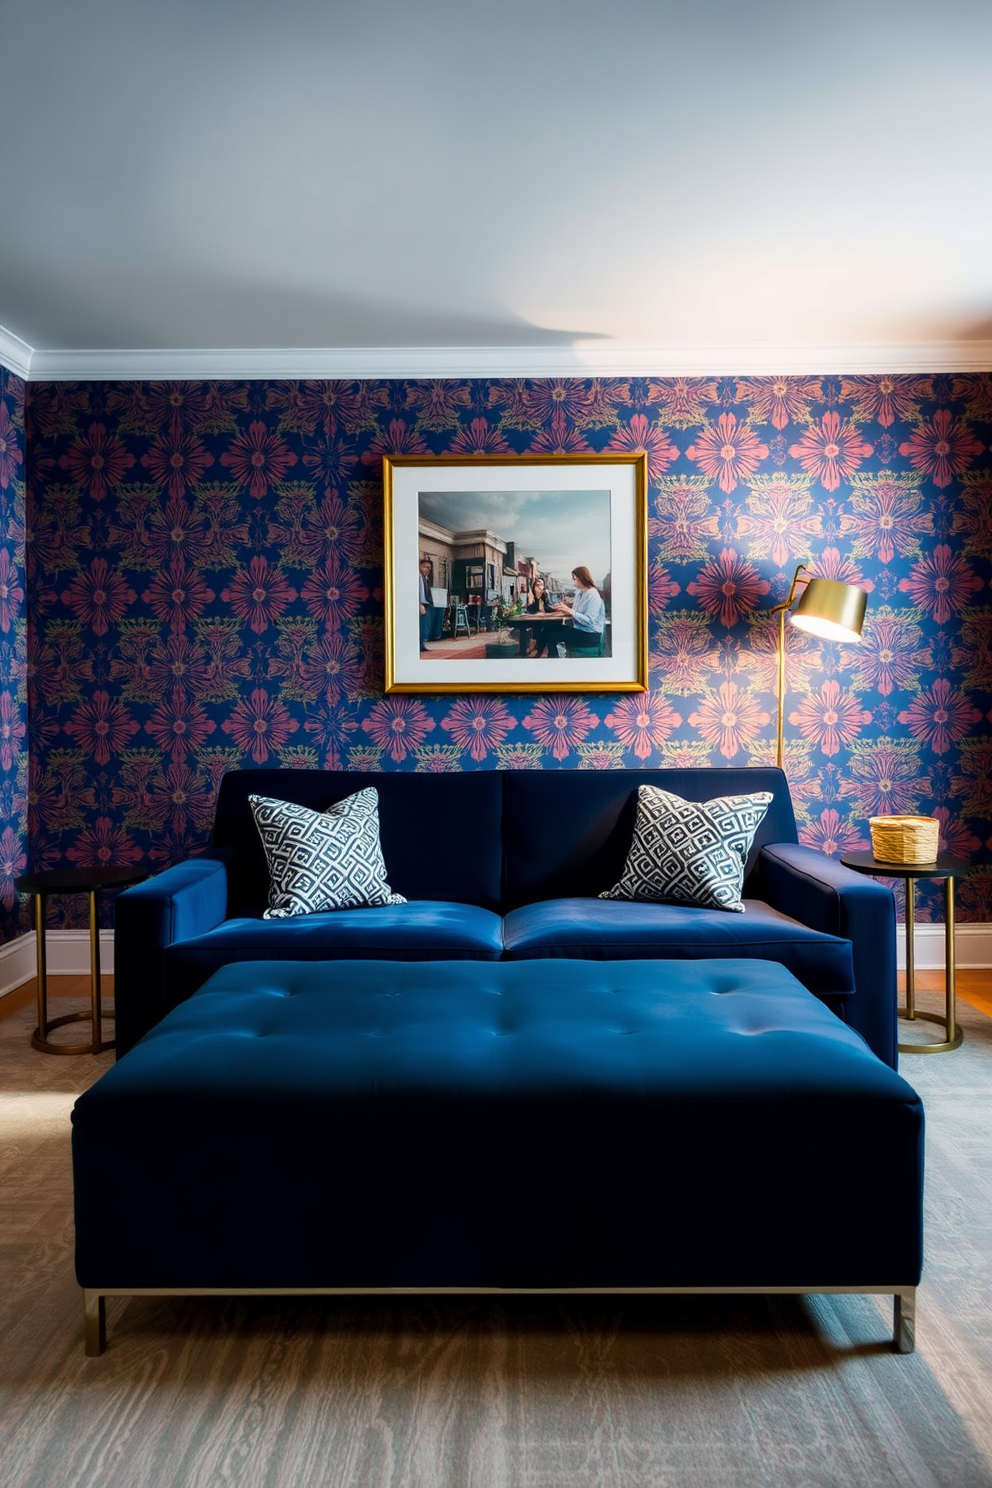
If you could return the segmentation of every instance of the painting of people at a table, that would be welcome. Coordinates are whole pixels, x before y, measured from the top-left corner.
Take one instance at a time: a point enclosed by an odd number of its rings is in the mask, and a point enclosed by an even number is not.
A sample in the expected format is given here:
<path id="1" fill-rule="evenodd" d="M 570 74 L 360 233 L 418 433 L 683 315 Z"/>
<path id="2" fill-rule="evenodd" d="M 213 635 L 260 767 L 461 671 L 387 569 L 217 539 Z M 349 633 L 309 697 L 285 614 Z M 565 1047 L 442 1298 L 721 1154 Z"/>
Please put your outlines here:
<path id="1" fill-rule="evenodd" d="M 611 496 L 610 490 L 556 490 L 420 491 L 418 518 L 418 616 L 421 659 L 486 660 L 610 657 L 611 653 Z"/>

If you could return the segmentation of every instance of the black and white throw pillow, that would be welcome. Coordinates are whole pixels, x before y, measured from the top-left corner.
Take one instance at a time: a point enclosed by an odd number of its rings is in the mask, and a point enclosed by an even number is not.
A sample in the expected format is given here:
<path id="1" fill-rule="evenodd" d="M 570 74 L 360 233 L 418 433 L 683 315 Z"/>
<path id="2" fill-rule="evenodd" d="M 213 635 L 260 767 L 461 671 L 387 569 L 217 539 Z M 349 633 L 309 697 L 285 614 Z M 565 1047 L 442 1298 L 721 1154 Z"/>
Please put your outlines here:
<path id="1" fill-rule="evenodd" d="M 620 881 L 598 897 L 613 899 L 669 900 L 723 910 L 743 912 L 741 897 L 745 865 L 755 834 L 774 796 L 769 792 L 732 795 L 697 804 L 657 787 L 642 784 L 638 789 L 637 813 L 632 841 Z"/>
<path id="2" fill-rule="evenodd" d="M 253 795 L 248 797 L 266 854 L 270 877 L 269 906 L 262 917 L 272 919 L 323 911 L 407 903 L 404 897 L 390 891 L 380 846 L 377 791 L 370 786 L 320 812 L 292 803 Z"/>

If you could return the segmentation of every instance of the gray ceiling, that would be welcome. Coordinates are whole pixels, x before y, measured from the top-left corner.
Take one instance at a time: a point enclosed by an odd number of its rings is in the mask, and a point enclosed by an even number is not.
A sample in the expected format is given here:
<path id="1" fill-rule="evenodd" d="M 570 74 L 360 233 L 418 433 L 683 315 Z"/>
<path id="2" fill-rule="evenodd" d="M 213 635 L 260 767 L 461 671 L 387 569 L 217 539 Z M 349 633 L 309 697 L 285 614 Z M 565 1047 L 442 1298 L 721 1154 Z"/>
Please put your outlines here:
<path id="1" fill-rule="evenodd" d="M 599 337 L 627 346 L 838 343 L 992 338 L 990 235 L 992 4 L 987 0 L 658 0 L 312 0 L 0 0 L 0 324 L 35 348 L 548 346 Z"/>

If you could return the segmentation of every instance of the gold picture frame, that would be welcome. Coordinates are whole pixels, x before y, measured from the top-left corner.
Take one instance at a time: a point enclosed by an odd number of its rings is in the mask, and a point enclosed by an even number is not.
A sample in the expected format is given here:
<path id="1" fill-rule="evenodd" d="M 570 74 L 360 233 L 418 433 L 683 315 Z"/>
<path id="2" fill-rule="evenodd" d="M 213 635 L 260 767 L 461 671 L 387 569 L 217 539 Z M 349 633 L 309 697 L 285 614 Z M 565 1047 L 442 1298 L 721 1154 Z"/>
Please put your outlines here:
<path id="1" fill-rule="evenodd" d="M 647 690 L 647 454 L 609 452 L 573 455 L 389 456 L 383 458 L 385 578 L 385 693 L 639 692 Z"/>

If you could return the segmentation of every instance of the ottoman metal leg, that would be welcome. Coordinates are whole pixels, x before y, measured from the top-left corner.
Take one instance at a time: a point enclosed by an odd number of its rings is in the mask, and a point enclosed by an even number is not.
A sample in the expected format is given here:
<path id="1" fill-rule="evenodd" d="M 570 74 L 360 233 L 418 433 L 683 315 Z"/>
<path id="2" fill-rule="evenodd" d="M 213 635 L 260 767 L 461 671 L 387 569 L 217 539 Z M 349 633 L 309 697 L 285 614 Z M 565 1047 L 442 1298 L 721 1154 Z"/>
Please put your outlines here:
<path id="1" fill-rule="evenodd" d="M 84 1289 L 83 1293 L 84 1311 L 84 1349 L 86 1357 L 99 1357 L 106 1348 L 106 1303 L 104 1295 L 92 1290 Z"/>
<path id="2" fill-rule="evenodd" d="M 894 1295 L 893 1344 L 896 1351 L 901 1354 L 908 1354 L 915 1351 L 916 1289 L 912 1288 Z"/>
<path id="3" fill-rule="evenodd" d="M 84 1352 L 87 1357 L 99 1357 L 106 1348 L 106 1295 L 155 1297 L 218 1296 L 284 1297 L 289 1296 L 417 1296 L 586 1296 L 590 1294 L 631 1296 L 744 1295 L 803 1295 L 810 1293 L 833 1295 L 857 1294 L 858 1288 L 785 1286 L 768 1288 L 760 1286 L 700 1287 L 671 1286 L 649 1287 L 533 1287 L 452 1286 L 435 1285 L 407 1287 L 259 1287 L 113 1288 L 107 1294 L 83 1288 L 84 1314 Z M 900 1354 L 909 1354 L 915 1351 L 916 1287 L 907 1287 L 894 1293 L 893 1349 Z M 888 1288 L 868 1287 L 867 1293 L 884 1293 Z"/>

